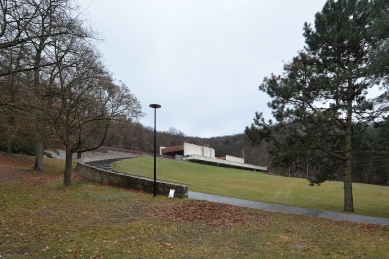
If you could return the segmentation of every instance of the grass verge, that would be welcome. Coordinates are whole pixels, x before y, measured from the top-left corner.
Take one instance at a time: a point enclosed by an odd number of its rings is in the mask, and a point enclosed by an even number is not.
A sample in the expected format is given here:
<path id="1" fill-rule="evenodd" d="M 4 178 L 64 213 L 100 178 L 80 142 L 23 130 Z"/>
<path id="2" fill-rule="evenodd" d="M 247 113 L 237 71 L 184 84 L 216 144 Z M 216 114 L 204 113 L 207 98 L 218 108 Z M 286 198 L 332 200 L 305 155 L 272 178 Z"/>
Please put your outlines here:
<path id="1" fill-rule="evenodd" d="M 162 159 L 157 159 L 157 178 L 164 181 L 183 183 L 189 185 L 189 190 L 206 193 L 249 200 L 267 202 L 308 208 L 342 212 L 343 210 L 343 183 L 335 181 L 330 182 L 326 182 L 319 186 L 309 186 L 309 182 L 305 179 L 297 178 L 288 178 L 264 173 L 205 165 L 193 163 Z M 386 201 L 389 196 L 389 187 L 355 183 L 353 183 L 353 190 L 355 213 L 365 215 L 383 217 L 389 218 L 389 203 Z M 113 165 L 114 169 L 126 173 L 151 178 L 153 178 L 153 158 L 137 158 L 115 162 Z"/>

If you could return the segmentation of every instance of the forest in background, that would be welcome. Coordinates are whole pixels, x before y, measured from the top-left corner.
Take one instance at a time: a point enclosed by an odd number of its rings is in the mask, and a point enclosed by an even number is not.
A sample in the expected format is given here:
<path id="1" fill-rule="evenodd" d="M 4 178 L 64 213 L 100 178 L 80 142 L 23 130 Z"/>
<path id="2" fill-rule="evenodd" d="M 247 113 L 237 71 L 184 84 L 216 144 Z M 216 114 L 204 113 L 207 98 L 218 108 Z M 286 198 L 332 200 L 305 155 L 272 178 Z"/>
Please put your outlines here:
<path id="1" fill-rule="evenodd" d="M 286 158 L 287 150 L 282 151 L 268 143 L 252 144 L 245 134 L 241 134 L 204 138 L 190 136 L 171 126 L 168 131 L 157 131 L 157 146 L 172 146 L 181 145 L 185 142 L 203 146 L 208 145 L 214 149 L 217 157 L 228 155 L 245 158 L 245 163 L 268 167 L 269 172 L 288 177 L 307 177 L 307 168 L 310 176 L 314 176 L 317 169 L 313 160 L 321 157 L 292 157 Z M 353 182 L 387 185 L 389 170 L 389 122 L 380 124 L 373 124 L 363 130 L 359 136 L 354 139 L 354 153 L 355 161 Z M 153 128 L 144 126 L 138 122 L 127 121 L 113 124 L 103 145 L 116 148 L 121 148 L 140 152 L 153 153 L 154 147 Z M 17 153 L 35 155 L 34 124 L 28 121 L 28 117 L 23 116 L 14 120 L 15 126 L 12 141 L 12 152 Z M 45 139 L 45 147 L 53 149 L 65 147 L 57 142 L 54 135 L 48 135 Z M 5 152 L 7 148 L 7 130 L 3 127 L 0 131 L 0 150 Z M 341 166 L 334 174 L 333 180 L 341 180 L 342 172 Z"/>
<path id="2" fill-rule="evenodd" d="M 226 155 L 230 155 L 244 158 L 246 163 L 256 165 L 261 165 L 265 166 L 269 164 L 266 145 L 252 145 L 245 134 L 237 134 L 229 136 L 223 136 L 208 138 L 202 138 L 189 136 L 171 126 L 168 131 L 157 131 L 157 147 L 162 146 L 167 147 L 181 145 L 185 142 L 205 146 L 207 145 L 215 149 L 215 156 L 222 157 Z M 138 122 L 124 121 L 126 122 L 115 122 L 111 124 L 109 131 L 103 145 L 116 148 L 121 148 L 140 152 L 153 153 L 154 149 L 154 133 L 153 128 L 144 126 Z M 35 155 L 35 135 L 33 122 L 29 122 L 28 117 L 23 116 L 19 118 L 15 118 L 13 124 L 12 141 L 9 140 L 9 131 L 6 127 L 0 128 L 0 150 L 6 152 L 8 147 L 12 147 L 12 152 L 31 155 Z M 65 149 L 64 145 L 57 141 L 55 135 L 49 134 L 45 138 L 45 148 L 54 149 Z M 92 135 L 90 139 L 91 144 L 98 144 L 101 134 L 97 132 L 94 137 Z M 3 119 L 3 125 L 7 123 L 4 117 L 0 115 L 0 120 Z M 95 138 L 95 143 L 91 140 Z"/>

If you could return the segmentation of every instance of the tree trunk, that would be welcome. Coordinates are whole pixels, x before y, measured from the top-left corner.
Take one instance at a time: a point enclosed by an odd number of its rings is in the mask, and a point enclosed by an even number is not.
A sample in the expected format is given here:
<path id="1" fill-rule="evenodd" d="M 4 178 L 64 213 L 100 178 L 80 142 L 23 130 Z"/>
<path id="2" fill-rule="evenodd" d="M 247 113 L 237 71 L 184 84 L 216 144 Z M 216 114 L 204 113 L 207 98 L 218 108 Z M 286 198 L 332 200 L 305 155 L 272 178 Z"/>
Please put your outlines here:
<path id="1" fill-rule="evenodd" d="M 349 83 L 348 96 L 349 99 L 347 105 L 347 118 L 346 122 L 347 126 L 346 131 L 346 147 L 347 151 L 346 158 L 347 156 L 346 164 L 344 180 L 344 211 L 350 212 L 354 212 L 353 200 L 352 187 L 352 103 L 351 99 L 352 92 L 351 83 Z"/>
<path id="2" fill-rule="evenodd" d="M 309 165 L 307 162 L 306 169 L 306 178 L 309 179 Z"/>
<path id="3" fill-rule="evenodd" d="M 351 161 L 352 160 L 348 159 L 345 171 L 344 182 L 344 211 L 350 212 L 354 212 L 353 200 L 352 187 L 352 172 Z"/>
<path id="4" fill-rule="evenodd" d="M 34 170 L 39 172 L 43 171 L 43 154 L 44 150 L 43 131 L 43 122 L 41 118 L 38 118 L 37 133 L 36 147 L 35 160 Z"/>
<path id="5" fill-rule="evenodd" d="M 43 167 L 43 150 L 44 148 L 43 141 L 44 140 L 40 139 L 36 142 L 36 150 L 35 159 L 34 170 L 39 172 L 42 171 Z"/>
<path id="6" fill-rule="evenodd" d="M 41 114 L 38 111 L 37 116 L 37 137 L 36 148 L 35 161 L 34 170 L 37 171 L 42 171 L 43 167 L 43 152 L 44 146 L 43 142 L 44 134 L 44 122 Z M 41 110 L 43 107 L 43 98 L 39 88 L 40 88 L 40 69 L 38 68 L 34 70 L 34 88 L 37 100 L 37 105 Z M 35 65 L 39 66 L 41 63 L 41 55 L 44 47 L 43 42 L 41 42 L 40 47 L 37 51 L 36 54 L 35 60 Z"/>
<path id="7" fill-rule="evenodd" d="M 71 185 L 71 181 L 72 167 L 72 159 L 73 153 L 67 146 L 66 151 L 65 169 L 64 174 L 64 186 L 68 186 Z"/>
<path id="8" fill-rule="evenodd" d="M 295 167 L 294 168 L 294 175 L 293 176 L 298 178 L 299 176 L 297 164 L 297 162 L 294 162 Z"/>
<path id="9" fill-rule="evenodd" d="M 6 154 L 7 156 L 11 156 L 12 152 L 12 146 L 13 138 L 15 134 L 16 130 L 16 125 L 15 127 L 16 121 L 14 114 L 13 113 L 9 116 L 8 120 L 9 128 L 8 126 L 7 147 Z M 14 89 L 14 77 L 12 74 L 9 79 L 10 85 L 10 90 L 11 102 L 14 103 L 15 103 L 15 93 L 13 89 Z M 12 130 L 12 134 L 11 132 Z"/>
<path id="10" fill-rule="evenodd" d="M 9 133 L 7 140 L 7 145 L 6 154 L 7 156 L 11 156 L 12 152 L 12 138 Z"/>

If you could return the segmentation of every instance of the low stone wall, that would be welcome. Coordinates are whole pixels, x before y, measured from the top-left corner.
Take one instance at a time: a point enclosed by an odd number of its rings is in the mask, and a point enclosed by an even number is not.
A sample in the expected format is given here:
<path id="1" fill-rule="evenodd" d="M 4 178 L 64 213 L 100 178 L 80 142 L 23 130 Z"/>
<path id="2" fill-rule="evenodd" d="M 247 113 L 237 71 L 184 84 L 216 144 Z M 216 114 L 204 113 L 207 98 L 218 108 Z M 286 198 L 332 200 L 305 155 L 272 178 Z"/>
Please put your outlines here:
<path id="1" fill-rule="evenodd" d="M 138 177 L 129 175 L 122 173 L 116 172 L 112 172 L 88 165 L 83 162 L 79 160 L 77 166 L 79 174 L 87 179 L 100 183 L 129 189 L 144 191 L 148 193 L 154 193 L 154 181 L 147 178 Z M 184 198 L 188 198 L 188 187 L 184 185 L 175 184 L 161 181 L 157 181 L 157 194 L 162 195 L 169 195 L 170 189 L 174 189 L 175 191 L 174 197 Z"/>

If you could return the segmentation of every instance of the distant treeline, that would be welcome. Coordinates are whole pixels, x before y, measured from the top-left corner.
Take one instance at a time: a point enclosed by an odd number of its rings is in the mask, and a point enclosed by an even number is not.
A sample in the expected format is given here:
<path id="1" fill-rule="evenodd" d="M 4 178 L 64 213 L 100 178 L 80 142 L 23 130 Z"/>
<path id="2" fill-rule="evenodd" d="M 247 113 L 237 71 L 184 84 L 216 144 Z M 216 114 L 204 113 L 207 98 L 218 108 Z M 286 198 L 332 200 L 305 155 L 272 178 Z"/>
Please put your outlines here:
<path id="1" fill-rule="evenodd" d="M 309 156 L 301 156 L 297 153 L 293 154 L 286 150 L 280 150 L 270 144 L 252 145 L 245 134 L 239 134 L 207 138 L 203 138 L 187 136 L 181 131 L 172 127 L 167 131 L 157 131 L 157 147 L 182 145 L 184 142 L 213 147 L 218 158 L 227 155 L 245 158 L 245 163 L 256 165 L 267 166 L 270 172 L 289 177 L 307 177 L 307 172 L 314 177 L 325 159 L 313 153 Z M 389 122 L 378 124 L 373 124 L 361 129 L 358 135 L 354 136 L 353 151 L 354 159 L 354 182 L 359 182 L 386 185 L 389 180 Z M 103 145 L 119 148 L 152 153 L 154 149 L 153 128 L 144 126 L 140 123 L 127 121 L 113 124 Z M 21 153 L 35 155 L 34 126 L 24 119 L 23 126 L 17 127 L 13 133 L 13 138 L 12 148 L 14 153 Z M 6 152 L 8 131 L 4 127 L 0 131 L 0 149 Z M 45 140 L 45 148 L 63 148 L 52 136 L 48 135 Z M 333 180 L 341 180 L 344 169 L 340 163 L 337 168 L 333 168 Z"/>
<path id="2" fill-rule="evenodd" d="M 353 182 L 357 182 L 382 185 L 389 185 L 389 118 L 380 123 L 373 123 L 368 125 L 360 126 L 355 125 L 355 128 L 352 139 L 353 173 Z M 324 174 L 331 180 L 342 180 L 344 176 L 345 168 L 344 162 L 334 159 L 317 149 L 288 149 L 275 145 L 271 142 L 267 144 L 268 160 L 269 164 L 277 174 L 293 177 L 309 177 L 315 181 L 321 182 L 320 178 Z"/>
<path id="3" fill-rule="evenodd" d="M 157 145 L 159 153 L 159 146 L 172 146 L 181 145 L 185 142 L 205 146 L 207 145 L 215 149 L 216 156 L 221 157 L 228 155 L 244 158 L 246 163 L 257 165 L 265 166 L 269 164 L 266 146 L 262 145 L 252 145 L 244 134 L 238 134 L 230 136 L 226 136 L 207 138 L 203 138 L 187 136 L 183 132 L 172 127 L 167 131 L 157 131 Z M 153 128 L 144 126 L 137 122 L 125 121 L 127 122 L 112 123 L 107 137 L 103 145 L 113 147 L 145 152 L 152 153 L 154 149 L 154 133 Z M 27 120 L 23 120 L 19 117 L 16 121 L 19 126 L 14 128 L 12 134 L 12 146 L 8 137 L 10 134 L 6 127 L 0 128 L 0 150 L 7 151 L 7 146 L 12 148 L 12 153 L 21 153 L 31 155 L 35 155 L 35 138 L 34 125 Z M 45 148 L 65 148 L 51 135 L 46 135 L 45 142 Z M 93 139 L 99 140 L 102 137 L 96 132 L 96 136 L 89 138 L 89 142 L 93 142 Z"/>
<path id="4" fill-rule="evenodd" d="M 245 163 L 264 166 L 269 165 L 268 159 L 267 150 L 265 145 L 252 145 L 244 133 L 228 136 L 224 136 L 208 138 L 203 138 L 187 136 L 181 131 L 171 126 L 168 131 L 157 131 L 157 147 L 163 146 L 165 147 L 181 145 L 185 142 L 205 146 L 209 146 L 215 149 L 215 153 L 216 157 L 222 157 L 228 155 L 245 158 Z M 146 127 L 139 123 L 130 123 L 127 127 L 118 129 L 112 133 L 107 139 L 105 145 L 128 149 L 137 150 L 147 152 L 153 152 L 154 148 L 153 136 L 154 133 L 152 128 Z"/>

